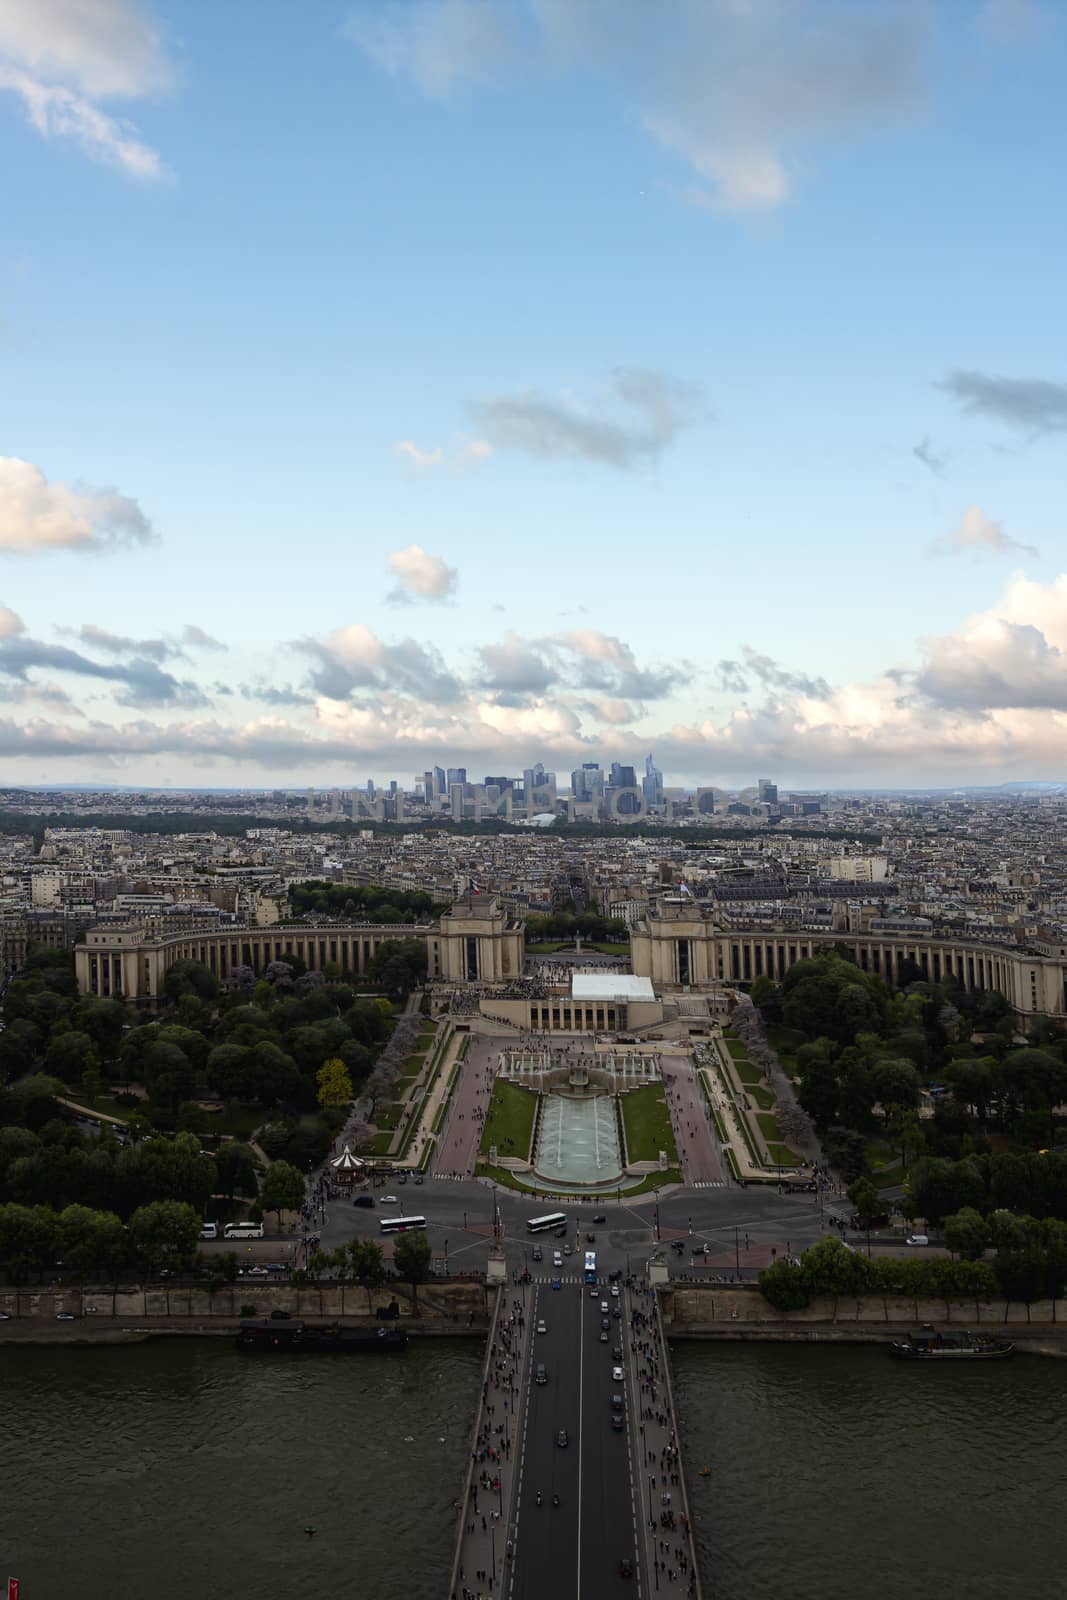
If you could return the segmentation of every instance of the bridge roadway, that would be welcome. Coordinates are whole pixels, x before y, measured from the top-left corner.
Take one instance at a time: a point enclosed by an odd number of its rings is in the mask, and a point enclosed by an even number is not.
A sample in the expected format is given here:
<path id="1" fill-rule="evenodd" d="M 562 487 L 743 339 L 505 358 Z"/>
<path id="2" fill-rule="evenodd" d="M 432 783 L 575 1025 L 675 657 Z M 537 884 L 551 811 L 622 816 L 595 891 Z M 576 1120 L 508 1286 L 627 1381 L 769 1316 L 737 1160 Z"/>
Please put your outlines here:
<path id="1" fill-rule="evenodd" d="M 506 1512 L 498 1522 L 493 1561 L 484 1569 L 486 1542 L 479 1515 L 463 1515 L 453 1579 L 455 1600 L 492 1596 L 497 1600 L 595 1600 L 610 1594 L 700 1596 L 692 1542 L 682 1514 L 685 1488 L 672 1482 L 682 1471 L 681 1461 L 661 1458 L 669 1441 L 675 1450 L 672 1419 L 656 1422 L 655 1412 L 669 1409 L 651 1297 L 637 1278 L 615 1298 L 603 1279 L 592 1294 L 571 1272 L 556 1291 L 543 1281 L 519 1289 L 524 1325 L 511 1344 L 517 1356 L 512 1443 L 501 1477 Z M 485 1400 L 496 1404 L 491 1418 L 480 1406 L 473 1440 L 484 1440 L 500 1412 L 501 1392 L 490 1387 Z M 670 1534 L 659 1524 L 669 1494 L 678 1524 Z M 659 1565 L 663 1535 L 683 1558 L 673 1555 L 670 1581 L 666 1559 Z M 613 1399 L 622 1400 L 623 1430 L 612 1428 Z M 652 1373 L 658 1381 L 655 1400 L 647 1386 Z M 544 1364 L 546 1382 L 536 1382 L 537 1364 Z M 505 1304 L 512 1305 L 514 1290 L 504 1287 Z M 612 1376 L 616 1366 L 624 1368 L 621 1383 Z M 630 1575 L 620 1569 L 624 1560 L 633 1564 Z"/>

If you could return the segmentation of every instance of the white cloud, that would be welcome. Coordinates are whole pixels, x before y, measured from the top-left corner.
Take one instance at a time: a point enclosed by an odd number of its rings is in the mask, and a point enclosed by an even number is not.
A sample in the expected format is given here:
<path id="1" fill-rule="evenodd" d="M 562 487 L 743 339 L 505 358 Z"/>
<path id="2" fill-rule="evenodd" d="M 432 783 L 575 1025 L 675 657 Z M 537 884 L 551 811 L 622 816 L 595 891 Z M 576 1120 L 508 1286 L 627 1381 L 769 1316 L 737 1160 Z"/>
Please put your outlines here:
<path id="1" fill-rule="evenodd" d="M 442 557 L 430 554 L 417 544 L 413 543 L 389 555 L 388 568 L 397 580 L 397 585 L 390 598 L 406 601 L 412 598 L 434 600 L 443 600 L 454 594 L 458 583 L 458 571 L 446 564 Z"/>
<path id="2" fill-rule="evenodd" d="M 25 631 L 25 625 L 21 617 L 14 611 L 5 605 L 0 605 L 0 638 L 7 638 L 17 636 Z"/>
<path id="3" fill-rule="evenodd" d="M 17 457 L 0 457 L 0 552 L 27 554 L 57 549 L 99 550 L 117 545 L 152 542 L 154 535 L 151 524 L 136 501 L 110 488 L 92 489 L 73 489 L 62 483 L 50 483 L 38 467 Z"/>
<path id="4" fill-rule="evenodd" d="M 138 179 L 157 180 L 163 171 L 158 153 L 145 143 L 131 125 L 106 113 L 97 102 L 114 98 L 136 98 L 159 93 L 170 85 L 171 75 L 159 32 L 145 8 L 133 0 L 4 0 L 0 8 L 0 89 L 8 89 L 22 100 L 32 125 L 45 137 L 70 138 L 88 153 Z"/>
<path id="5" fill-rule="evenodd" d="M 486 440 L 457 438 L 449 447 L 437 446 L 431 449 L 424 449 L 413 441 L 408 439 L 396 441 L 393 445 L 393 454 L 408 461 L 417 473 L 424 473 L 440 467 L 447 467 L 461 471 L 479 466 L 492 453 L 490 444 Z"/>
<path id="6" fill-rule="evenodd" d="M 606 392 L 589 405 L 530 391 L 484 398 L 470 408 L 493 448 L 509 449 L 543 460 L 582 460 L 626 469 L 653 461 L 699 419 L 702 407 L 699 391 L 692 385 L 664 374 L 643 369 L 617 368 L 611 375 Z"/>
<path id="7" fill-rule="evenodd" d="M 894 0 L 893 4 L 828 4 L 823 0 L 585 0 L 413 0 L 361 11 L 344 30 L 380 68 L 441 99 L 456 86 L 499 75 L 501 67 L 521 58 L 524 72 L 551 64 L 584 70 L 613 82 L 642 126 L 664 149 L 681 158 L 701 182 L 692 198 L 728 210 L 765 209 L 781 204 L 792 190 L 794 169 L 815 143 L 848 139 L 877 127 L 915 115 L 921 106 L 932 32 L 925 0 Z"/>
<path id="8" fill-rule="evenodd" d="M 511 56 L 516 40 L 516 18 L 512 9 L 496 0 L 406 0 L 402 3 L 370 0 L 342 25 L 341 32 L 364 51 L 379 68 L 393 76 L 406 78 L 431 97 L 445 97 L 460 83 L 483 80 Z"/>
<path id="9" fill-rule="evenodd" d="M 1038 558 L 1040 553 L 1035 546 L 1018 542 L 1005 533 L 1002 523 L 989 519 L 976 504 L 965 510 L 958 525 L 947 538 L 936 541 L 933 547 L 934 553 L 963 553 L 1024 554 Z"/>

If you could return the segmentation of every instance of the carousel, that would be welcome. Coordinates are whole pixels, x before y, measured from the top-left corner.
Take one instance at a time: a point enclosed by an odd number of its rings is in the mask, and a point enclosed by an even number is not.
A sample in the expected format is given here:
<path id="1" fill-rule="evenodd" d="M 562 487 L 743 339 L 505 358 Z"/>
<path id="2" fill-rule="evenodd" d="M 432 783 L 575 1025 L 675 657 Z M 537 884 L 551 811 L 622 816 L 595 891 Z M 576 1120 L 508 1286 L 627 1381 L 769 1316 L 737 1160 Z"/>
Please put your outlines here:
<path id="1" fill-rule="evenodd" d="M 368 1174 L 368 1164 L 353 1152 L 350 1146 L 346 1142 L 339 1155 L 329 1161 L 332 1182 L 340 1189 L 350 1188 L 364 1181 Z"/>

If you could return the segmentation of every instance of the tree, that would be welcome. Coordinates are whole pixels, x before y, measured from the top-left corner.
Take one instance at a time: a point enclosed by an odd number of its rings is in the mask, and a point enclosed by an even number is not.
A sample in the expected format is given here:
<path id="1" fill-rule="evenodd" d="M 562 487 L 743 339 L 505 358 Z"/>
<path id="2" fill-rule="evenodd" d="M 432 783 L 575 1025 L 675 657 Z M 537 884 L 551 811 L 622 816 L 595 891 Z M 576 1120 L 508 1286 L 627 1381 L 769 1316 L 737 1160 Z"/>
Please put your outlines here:
<path id="1" fill-rule="evenodd" d="M 412 1289 L 413 1311 L 417 1314 L 417 1286 L 427 1281 L 430 1275 L 431 1247 L 425 1231 L 415 1230 L 401 1234 L 395 1245 L 393 1260 L 394 1269 L 401 1280 L 410 1284 Z"/>
<path id="2" fill-rule="evenodd" d="M 303 1174 L 286 1160 L 275 1161 L 266 1171 L 260 1194 L 260 1202 L 264 1210 L 275 1211 L 280 1226 L 282 1210 L 300 1211 L 305 1199 L 305 1182 Z"/>
<path id="3" fill-rule="evenodd" d="M 381 1246 L 377 1241 L 357 1238 L 350 1241 L 348 1247 L 354 1278 L 365 1286 L 367 1293 L 367 1308 L 369 1316 L 372 1308 L 372 1291 L 380 1289 L 386 1278 L 384 1258 Z"/>
<path id="4" fill-rule="evenodd" d="M 900 1059 L 883 1059 L 874 1064 L 871 1074 L 872 1090 L 886 1113 L 896 1109 L 911 1109 L 918 1105 L 920 1082 L 915 1066 L 909 1061 Z"/>
<path id="5" fill-rule="evenodd" d="M 319 1104 L 323 1107 L 346 1107 L 351 1103 L 353 1096 L 352 1080 L 342 1060 L 334 1058 L 326 1061 L 317 1073 L 318 1093 Z"/>
<path id="6" fill-rule="evenodd" d="M 804 1271 L 785 1260 L 778 1260 L 771 1267 L 760 1270 L 758 1277 L 760 1290 L 771 1306 L 780 1311 L 787 1311 L 803 1309 L 810 1305 L 813 1296 Z"/>
<path id="7" fill-rule="evenodd" d="M 47 1070 L 68 1085 L 76 1084 L 82 1079 L 85 1072 L 98 1064 L 97 1048 L 93 1039 L 87 1032 L 73 1030 L 50 1039 L 45 1054 L 45 1063 Z"/>
<path id="8" fill-rule="evenodd" d="M 962 1260 L 977 1261 L 981 1259 L 989 1241 L 989 1227 L 980 1213 L 972 1207 L 966 1207 L 945 1219 L 944 1230 L 945 1244 L 950 1251 L 959 1255 Z"/>
<path id="9" fill-rule="evenodd" d="M 196 1251 L 200 1225 L 200 1215 L 192 1205 L 173 1200 L 151 1202 L 135 1210 L 129 1222 L 130 1236 L 140 1261 L 149 1272 L 157 1272 L 165 1265 L 174 1270 L 184 1270 L 192 1264 Z"/>
<path id="10" fill-rule="evenodd" d="M 860 1226 L 869 1231 L 874 1218 L 882 1214 L 885 1208 L 879 1192 L 871 1179 L 864 1177 L 855 1181 L 848 1189 L 848 1197 L 854 1206 Z"/>
<path id="11" fill-rule="evenodd" d="M 118 1000 L 90 997 L 80 1000 L 71 1013 L 71 1020 L 76 1028 L 88 1034 L 96 1045 L 102 1059 L 111 1061 L 117 1052 L 129 1019 L 125 1006 Z"/>
<path id="12" fill-rule="evenodd" d="M 218 983 L 214 975 L 206 965 L 197 961 L 184 959 L 175 962 L 168 968 L 164 978 L 164 991 L 169 999 L 176 1002 L 185 994 L 193 994 L 200 1000 L 207 1003 L 214 1001 L 218 994 Z"/>
<path id="13" fill-rule="evenodd" d="M 255 1153 L 249 1145 L 231 1140 L 220 1145 L 215 1157 L 219 1190 L 226 1198 L 231 1199 L 238 1194 L 255 1197 L 258 1192 L 257 1176 L 259 1164 Z"/>

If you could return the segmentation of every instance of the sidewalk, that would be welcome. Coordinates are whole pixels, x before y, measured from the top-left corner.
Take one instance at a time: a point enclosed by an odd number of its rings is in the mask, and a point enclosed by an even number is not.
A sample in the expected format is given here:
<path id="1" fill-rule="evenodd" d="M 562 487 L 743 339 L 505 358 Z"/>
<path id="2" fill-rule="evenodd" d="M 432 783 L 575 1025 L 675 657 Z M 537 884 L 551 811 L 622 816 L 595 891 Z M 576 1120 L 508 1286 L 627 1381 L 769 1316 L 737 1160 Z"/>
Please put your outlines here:
<path id="1" fill-rule="evenodd" d="M 520 1452 L 515 1425 L 515 1408 L 525 1390 L 525 1370 L 532 1336 L 528 1314 L 532 1301 L 532 1287 L 508 1281 L 501 1285 L 489 1336 L 475 1431 L 475 1442 L 464 1488 L 459 1535 L 451 1573 L 450 1600 L 483 1600 L 503 1595 L 511 1556 L 510 1532 L 514 1490 Z"/>
<path id="2" fill-rule="evenodd" d="M 638 1402 L 635 1471 L 638 1494 L 638 1525 L 643 1534 L 643 1558 L 648 1593 L 700 1600 L 701 1593 L 682 1462 L 674 1422 L 674 1403 L 670 1385 L 668 1361 L 655 1294 L 638 1278 L 626 1292 L 625 1304 L 629 1323 L 630 1369 L 636 1376 Z"/>

